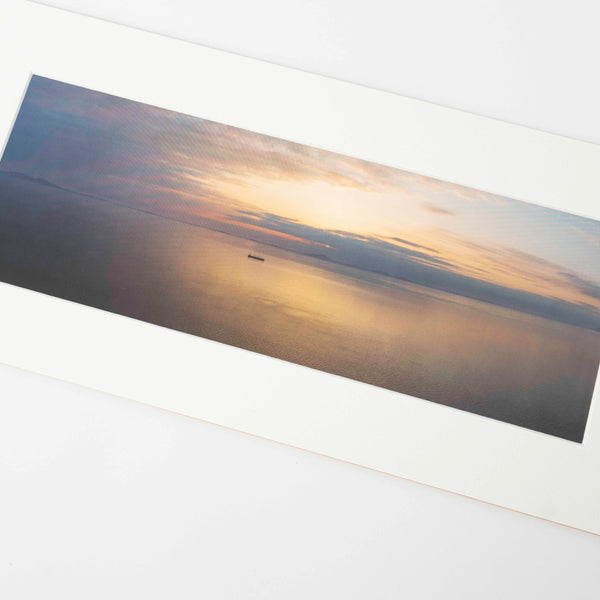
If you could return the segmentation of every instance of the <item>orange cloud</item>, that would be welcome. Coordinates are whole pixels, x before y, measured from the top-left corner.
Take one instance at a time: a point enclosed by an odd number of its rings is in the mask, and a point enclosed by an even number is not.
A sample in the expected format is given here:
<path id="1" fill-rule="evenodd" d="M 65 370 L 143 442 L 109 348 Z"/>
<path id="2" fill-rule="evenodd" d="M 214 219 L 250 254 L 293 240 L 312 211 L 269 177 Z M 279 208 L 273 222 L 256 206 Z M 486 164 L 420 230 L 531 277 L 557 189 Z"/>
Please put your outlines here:
<path id="1" fill-rule="evenodd" d="M 260 232 L 269 237 L 274 237 L 290 241 L 301 243 L 310 246 L 319 246 L 325 248 L 332 248 L 329 245 L 288 234 L 277 230 L 243 222 L 218 216 L 214 219 L 224 224 L 232 225 L 238 228 Z"/>

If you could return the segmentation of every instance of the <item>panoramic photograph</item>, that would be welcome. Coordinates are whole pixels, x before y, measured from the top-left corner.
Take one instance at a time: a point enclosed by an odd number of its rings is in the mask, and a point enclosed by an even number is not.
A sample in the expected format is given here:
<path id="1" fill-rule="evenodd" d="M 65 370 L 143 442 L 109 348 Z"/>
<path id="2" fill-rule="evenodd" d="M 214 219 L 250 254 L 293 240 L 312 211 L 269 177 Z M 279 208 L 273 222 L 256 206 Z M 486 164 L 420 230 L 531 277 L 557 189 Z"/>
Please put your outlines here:
<path id="1" fill-rule="evenodd" d="M 0 281 L 382 388 L 496 420 L 575 442 L 582 442 L 600 363 L 600 221 L 497 195 L 390 167 L 98 92 L 33 75 L 0 160 Z"/>

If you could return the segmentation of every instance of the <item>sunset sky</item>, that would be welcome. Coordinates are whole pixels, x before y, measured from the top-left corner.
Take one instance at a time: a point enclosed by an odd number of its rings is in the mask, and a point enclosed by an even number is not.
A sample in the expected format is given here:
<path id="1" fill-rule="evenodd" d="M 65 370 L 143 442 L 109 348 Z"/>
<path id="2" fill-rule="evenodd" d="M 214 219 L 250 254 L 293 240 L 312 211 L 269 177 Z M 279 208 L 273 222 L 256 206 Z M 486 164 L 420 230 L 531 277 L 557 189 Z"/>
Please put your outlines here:
<path id="1" fill-rule="evenodd" d="M 185 222 L 276 245 L 295 252 L 318 255 L 367 270 L 380 271 L 459 293 L 513 294 L 516 303 L 546 299 L 560 309 L 576 310 L 600 320 L 600 222 L 325 151 L 33 76 L 1 164 L 2 170 L 23 173 L 71 189 Z"/>

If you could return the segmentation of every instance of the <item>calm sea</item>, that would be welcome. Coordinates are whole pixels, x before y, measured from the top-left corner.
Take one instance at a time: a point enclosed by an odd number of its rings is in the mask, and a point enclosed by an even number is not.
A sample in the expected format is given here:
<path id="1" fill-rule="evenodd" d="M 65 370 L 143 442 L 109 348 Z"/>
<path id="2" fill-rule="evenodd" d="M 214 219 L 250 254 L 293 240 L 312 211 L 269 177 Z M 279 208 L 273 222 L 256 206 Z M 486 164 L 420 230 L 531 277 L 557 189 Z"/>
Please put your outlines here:
<path id="1" fill-rule="evenodd" d="M 582 440 L 600 356 L 599 333 L 352 268 L 340 266 L 210 230 L 178 222 L 0 174 L 0 280 L 350 378 L 573 440 Z M 247 258 L 249 252 L 266 258 L 263 263 Z"/>

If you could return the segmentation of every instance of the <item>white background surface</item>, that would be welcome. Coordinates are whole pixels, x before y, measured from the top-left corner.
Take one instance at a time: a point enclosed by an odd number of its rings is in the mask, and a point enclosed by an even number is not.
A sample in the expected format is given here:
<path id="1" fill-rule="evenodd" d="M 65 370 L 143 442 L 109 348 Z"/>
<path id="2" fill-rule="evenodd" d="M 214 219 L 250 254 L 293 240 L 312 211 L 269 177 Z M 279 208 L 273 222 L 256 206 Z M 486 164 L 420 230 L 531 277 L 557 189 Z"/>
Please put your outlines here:
<path id="1" fill-rule="evenodd" d="M 350 598 L 435 597 L 466 598 L 596 598 L 600 594 L 598 537 L 129 402 L 3 367 L 0 371 L 0 587 L 11 598 L 158 598 L 171 597 Z M 82 0 L 54 5 L 219 48 L 590 141 L 600 143 L 600 86 L 596 75 L 600 44 L 596 32 L 600 11 L 593 2 L 443 2 L 350 4 L 339 2 L 222 2 L 217 6 L 188 1 L 91 2 Z"/>

